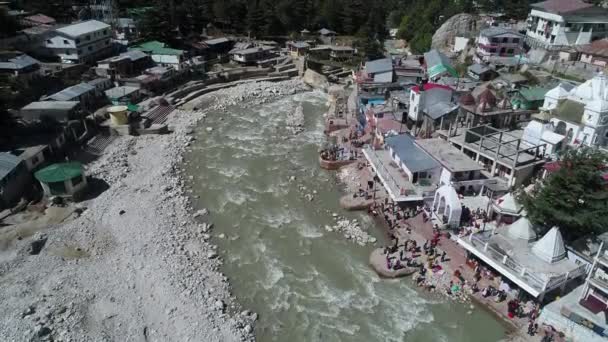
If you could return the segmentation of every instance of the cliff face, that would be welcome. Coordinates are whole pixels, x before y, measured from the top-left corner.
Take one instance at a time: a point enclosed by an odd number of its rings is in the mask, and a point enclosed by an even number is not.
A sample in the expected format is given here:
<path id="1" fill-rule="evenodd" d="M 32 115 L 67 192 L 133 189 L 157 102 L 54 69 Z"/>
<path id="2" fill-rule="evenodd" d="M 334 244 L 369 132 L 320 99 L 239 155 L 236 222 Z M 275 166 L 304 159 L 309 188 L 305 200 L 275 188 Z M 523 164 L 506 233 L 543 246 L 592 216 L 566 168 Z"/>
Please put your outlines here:
<path id="1" fill-rule="evenodd" d="M 468 37 L 474 39 L 478 32 L 478 26 L 477 19 L 472 14 L 462 13 L 453 16 L 444 22 L 434 34 L 432 38 L 432 48 L 447 51 L 454 42 L 454 37 L 459 36 Z"/>

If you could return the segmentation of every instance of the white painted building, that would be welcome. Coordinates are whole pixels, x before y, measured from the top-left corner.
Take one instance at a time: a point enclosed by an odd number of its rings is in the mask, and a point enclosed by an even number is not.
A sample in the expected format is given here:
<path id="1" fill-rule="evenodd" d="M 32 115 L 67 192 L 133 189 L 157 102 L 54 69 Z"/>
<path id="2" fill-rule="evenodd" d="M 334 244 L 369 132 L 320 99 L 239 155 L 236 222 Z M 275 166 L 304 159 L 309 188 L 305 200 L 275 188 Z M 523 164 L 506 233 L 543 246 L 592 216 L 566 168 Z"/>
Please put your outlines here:
<path id="1" fill-rule="evenodd" d="M 547 93 L 541 110 L 550 112 L 550 122 L 554 127 L 554 132 L 566 136 L 567 143 L 575 145 L 600 146 L 608 146 L 608 77 L 601 72 L 592 79 L 578 86 L 568 90 L 569 86 L 561 84 Z"/>
<path id="2" fill-rule="evenodd" d="M 608 12 L 604 9 L 597 7 L 590 3 L 582 0 L 549 0 L 537 3 L 531 5 L 532 9 L 527 20 L 527 30 L 526 34 L 527 42 L 533 47 L 538 47 L 548 49 L 559 49 L 563 47 L 588 44 L 593 40 L 606 37 L 608 33 Z"/>
<path id="3" fill-rule="evenodd" d="M 52 33 L 44 43 L 44 46 L 51 51 L 53 55 L 58 56 L 63 62 L 82 63 L 95 61 L 107 56 L 111 51 L 111 30 L 110 25 L 94 20 L 89 20 L 57 29 Z"/>

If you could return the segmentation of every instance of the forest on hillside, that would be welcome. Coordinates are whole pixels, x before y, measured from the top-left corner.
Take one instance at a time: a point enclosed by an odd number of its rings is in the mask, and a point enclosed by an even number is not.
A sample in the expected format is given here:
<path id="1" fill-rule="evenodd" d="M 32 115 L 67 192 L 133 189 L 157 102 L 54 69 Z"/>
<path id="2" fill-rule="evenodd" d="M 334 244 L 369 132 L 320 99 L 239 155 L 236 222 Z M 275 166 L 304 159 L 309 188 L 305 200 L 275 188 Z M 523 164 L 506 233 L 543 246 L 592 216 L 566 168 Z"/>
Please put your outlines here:
<path id="1" fill-rule="evenodd" d="M 430 47 L 431 38 L 436 29 L 452 15 L 463 12 L 471 13 L 482 12 L 504 12 L 508 18 L 524 19 L 529 11 L 529 0 L 325 0 L 114 0 L 115 12 L 118 16 L 137 15 L 140 25 L 140 31 L 145 39 L 156 39 L 170 43 L 178 36 L 183 39 L 199 36 L 205 28 L 214 27 L 226 32 L 243 34 L 258 38 L 295 35 L 302 29 L 316 30 L 325 27 L 344 35 L 354 36 L 364 45 L 373 50 L 388 36 L 388 28 L 399 28 L 399 37 L 407 40 L 414 52 L 422 52 Z M 70 16 L 75 16 L 83 13 L 71 13 L 72 6 L 92 3 L 84 0 L 57 0 L 53 1 L 23 0 L 19 4 L 32 12 L 41 12 L 68 22 Z"/>

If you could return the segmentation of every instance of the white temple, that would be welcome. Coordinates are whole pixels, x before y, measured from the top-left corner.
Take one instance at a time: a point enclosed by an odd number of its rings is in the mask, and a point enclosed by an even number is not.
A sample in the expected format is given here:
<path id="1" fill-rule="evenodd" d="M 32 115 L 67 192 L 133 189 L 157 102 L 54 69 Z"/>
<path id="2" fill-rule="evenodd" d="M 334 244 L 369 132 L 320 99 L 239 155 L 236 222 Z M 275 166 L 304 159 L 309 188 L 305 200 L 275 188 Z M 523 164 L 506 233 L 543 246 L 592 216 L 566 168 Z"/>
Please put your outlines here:
<path id="1" fill-rule="evenodd" d="M 594 146 L 608 146 L 608 78 L 604 73 L 599 73 L 595 77 L 576 87 L 566 83 L 561 83 L 553 89 L 546 93 L 543 105 L 540 109 L 549 113 L 550 130 L 559 135 L 565 136 L 568 144 Z M 554 140 L 559 137 L 553 136 Z"/>
<path id="2" fill-rule="evenodd" d="M 563 291 L 568 282 L 585 274 L 587 266 L 583 264 L 579 265 L 566 257 L 566 251 L 562 237 L 557 226 L 551 229 L 540 240 L 536 241 L 536 233 L 532 224 L 526 217 L 522 216 L 510 225 L 494 229 L 490 231 L 480 232 L 458 239 L 458 243 L 470 253 L 532 296 L 542 301 L 546 293 L 558 289 Z"/>
<path id="3" fill-rule="evenodd" d="M 507 234 L 511 237 L 515 239 L 520 239 L 529 242 L 536 240 L 536 232 L 534 231 L 532 223 L 525 217 L 522 217 L 513 223 L 508 227 Z"/>
<path id="4" fill-rule="evenodd" d="M 534 245 L 532 249 L 533 253 L 541 259 L 549 263 L 553 263 L 563 259 L 566 257 L 566 251 L 563 240 L 562 236 L 557 227 L 554 227 L 548 232 Z"/>

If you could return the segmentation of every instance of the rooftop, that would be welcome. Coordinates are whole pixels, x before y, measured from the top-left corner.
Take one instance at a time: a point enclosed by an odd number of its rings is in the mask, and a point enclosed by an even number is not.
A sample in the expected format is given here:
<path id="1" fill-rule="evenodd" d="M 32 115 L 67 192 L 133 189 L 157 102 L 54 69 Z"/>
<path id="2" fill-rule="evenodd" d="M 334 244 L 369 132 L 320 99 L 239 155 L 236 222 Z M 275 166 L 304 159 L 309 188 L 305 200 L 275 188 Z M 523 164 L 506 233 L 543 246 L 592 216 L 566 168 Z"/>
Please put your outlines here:
<path id="1" fill-rule="evenodd" d="M 473 160 L 461 151 L 451 145 L 451 144 L 444 140 L 439 138 L 432 139 L 428 139 L 416 140 L 416 144 L 419 146 L 436 160 L 444 167 L 451 172 L 462 172 L 480 170 L 484 169 L 483 166 Z"/>
<path id="2" fill-rule="evenodd" d="M 70 110 L 78 106 L 79 102 L 75 101 L 36 101 L 38 102 L 33 102 L 23 107 L 21 110 Z"/>
<path id="3" fill-rule="evenodd" d="M 10 153 L 6 152 L 0 152 L 0 179 L 4 179 L 4 177 L 5 177 L 21 163 L 21 159 L 14 155 Z"/>
<path id="4" fill-rule="evenodd" d="M 47 99 L 58 101 L 69 101 L 75 99 L 80 96 L 88 92 L 91 92 L 95 90 L 95 87 L 90 85 L 86 83 L 81 83 L 76 85 L 66 88 L 54 94 L 47 97 Z"/>
<path id="5" fill-rule="evenodd" d="M 105 93 L 108 98 L 115 99 L 130 95 L 139 91 L 139 88 L 135 87 L 125 86 L 118 86 L 120 87 L 116 87 L 106 90 Z"/>
<path id="6" fill-rule="evenodd" d="M 608 57 L 608 39 L 603 39 L 597 40 L 589 44 L 584 45 L 577 48 L 578 51 L 585 54 L 590 54 L 595 56 L 599 56 Z"/>
<path id="7" fill-rule="evenodd" d="M 206 40 L 203 42 L 208 45 L 221 44 L 225 43 L 230 42 L 230 39 L 223 37 L 219 38 L 217 38 Z"/>
<path id="8" fill-rule="evenodd" d="M 543 10 L 551 13 L 560 14 L 564 14 L 592 7 L 595 5 L 589 3 L 582 0 L 548 0 L 546 1 L 540 2 L 529 5 L 534 8 Z"/>
<path id="9" fill-rule="evenodd" d="M 497 27 L 493 26 L 488 28 L 487 28 L 480 31 L 480 35 L 488 37 L 493 37 L 507 35 L 515 36 L 519 37 L 523 37 L 524 36 L 515 30 L 507 28 L 501 27 Z"/>
<path id="10" fill-rule="evenodd" d="M 145 52 L 138 50 L 132 50 L 121 53 L 120 55 L 111 57 L 100 61 L 97 63 L 105 63 L 114 62 L 126 59 L 130 59 L 131 61 L 135 61 L 144 58 L 148 57 L 148 56 Z"/>
<path id="11" fill-rule="evenodd" d="M 527 101 L 543 101 L 546 94 L 550 89 L 545 88 L 541 87 L 533 87 L 529 88 L 523 88 L 519 90 L 519 94 Z"/>
<path id="12" fill-rule="evenodd" d="M 447 73 L 454 77 L 458 77 L 458 73 L 453 67 L 451 62 L 448 57 L 443 54 L 434 48 L 433 50 L 429 51 L 424 54 L 425 63 L 427 68 L 427 73 L 429 77 L 433 78 L 442 74 Z"/>
<path id="13" fill-rule="evenodd" d="M 269 46 L 257 46 L 259 47 L 254 47 L 241 50 L 239 50 L 233 51 L 235 50 L 230 51 L 231 54 L 238 54 L 242 55 L 251 54 L 259 52 L 269 51 L 274 50 L 274 48 Z"/>
<path id="14" fill-rule="evenodd" d="M 9 70 L 18 70 L 26 68 L 30 66 L 40 64 L 39 61 L 25 54 L 23 54 L 9 59 L 5 62 L 0 62 L 0 69 Z"/>
<path id="15" fill-rule="evenodd" d="M 48 183 L 63 182 L 71 179 L 77 177 L 82 176 L 83 172 L 83 168 L 81 163 L 77 162 L 69 162 L 65 163 L 58 163 L 50 165 L 38 171 L 34 174 L 35 178 L 41 182 Z"/>
<path id="16" fill-rule="evenodd" d="M 385 59 L 380 59 L 366 62 L 365 65 L 365 72 L 369 74 L 372 74 L 384 72 L 391 71 L 393 70 L 393 66 L 392 59 L 390 58 L 383 58 Z"/>
<path id="17" fill-rule="evenodd" d="M 46 25 L 50 25 L 55 24 L 56 20 L 53 18 L 43 14 L 39 13 L 37 14 L 25 17 L 24 20 L 26 20 L 34 23 Z"/>
<path id="18" fill-rule="evenodd" d="M 158 41 L 149 41 L 138 45 L 131 48 L 133 50 L 140 50 L 147 53 L 159 55 L 180 55 L 184 54 L 184 50 L 175 49 L 167 47 L 165 43 Z"/>
<path id="19" fill-rule="evenodd" d="M 109 29 L 110 25 L 104 23 L 96 20 L 90 20 L 82 22 L 75 24 L 70 25 L 57 29 L 56 31 L 75 38 L 85 34 L 87 34 L 104 29 Z"/>
<path id="20" fill-rule="evenodd" d="M 432 169 L 437 167 L 440 165 L 431 156 L 415 144 L 415 139 L 408 134 L 403 134 L 394 136 L 386 138 L 386 144 L 392 148 L 398 157 L 412 173 Z"/>

